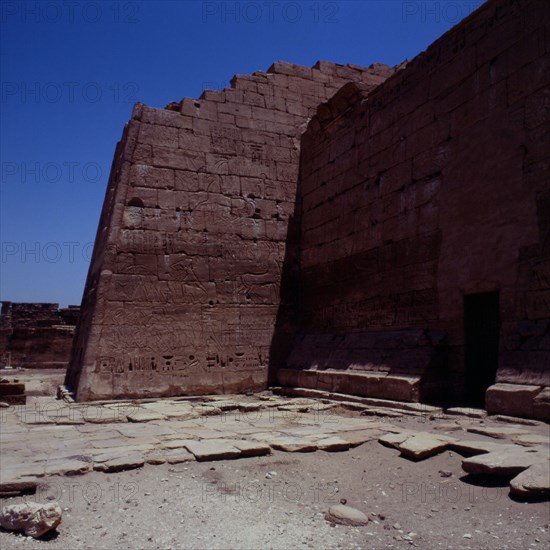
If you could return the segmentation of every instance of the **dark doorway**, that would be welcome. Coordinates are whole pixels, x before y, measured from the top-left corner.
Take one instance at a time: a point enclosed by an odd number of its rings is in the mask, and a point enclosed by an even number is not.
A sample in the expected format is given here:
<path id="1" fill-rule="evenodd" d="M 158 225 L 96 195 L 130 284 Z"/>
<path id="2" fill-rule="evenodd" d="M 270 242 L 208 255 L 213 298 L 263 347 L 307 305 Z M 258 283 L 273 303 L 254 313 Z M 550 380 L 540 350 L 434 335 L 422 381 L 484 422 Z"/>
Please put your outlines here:
<path id="1" fill-rule="evenodd" d="M 495 382 L 496 373 L 498 366 L 499 336 L 500 323 L 499 304 L 499 292 L 495 292 L 464 295 L 465 373 L 465 396 L 469 405 L 483 407 L 486 389 Z"/>

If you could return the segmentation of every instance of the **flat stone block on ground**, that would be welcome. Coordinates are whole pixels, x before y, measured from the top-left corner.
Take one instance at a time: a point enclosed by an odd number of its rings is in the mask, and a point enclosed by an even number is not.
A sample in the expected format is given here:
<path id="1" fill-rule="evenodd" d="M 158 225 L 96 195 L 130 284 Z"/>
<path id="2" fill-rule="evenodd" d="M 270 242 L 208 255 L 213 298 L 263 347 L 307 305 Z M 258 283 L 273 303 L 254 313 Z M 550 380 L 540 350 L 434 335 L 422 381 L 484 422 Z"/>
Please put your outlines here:
<path id="1" fill-rule="evenodd" d="M 166 419 L 166 416 L 158 412 L 150 411 L 142 409 L 134 412 L 128 415 L 127 416 L 128 421 L 136 423 L 164 420 Z"/>
<path id="2" fill-rule="evenodd" d="M 522 472 L 510 481 L 510 486 L 511 494 L 528 498 L 536 498 L 550 494 L 550 462 L 546 461 L 531 466 Z"/>
<path id="3" fill-rule="evenodd" d="M 166 461 L 170 464 L 174 464 L 195 461 L 195 456 L 184 448 L 177 448 L 175 449 L 171 449 L 164 452 L 163 455 Z"/>
<path id="4" fill-rule="evenodd" d="M 142 467 L 145 461 L 142 455 L 129 455 L 123 457 L 115 458 L 99 463 L 94 463 L 94 470 L 108 473 L 134 469 Z"/>
<path id="5" fill-rule="evenodd" d="M 45 465 L 45 475 L 66 475 L 68 476 L 85 474 L 93 469 L 92 465 L 91 456 L 89 461 L 69 458 L 64 458 L 48 460 Z"/>
<path id="6" fill-rule="evenodd" d="M 445 409 L 445 413 L 450 415 L 454 415 L 465 416 L 472 418 L 485 418 L 488 412 L 482 409 L 477 409 L 466 407 L 450 407 L 452 408 Z"/>
<path id="7" fill-rule="evenodd" d="M 317 444 L 310 440 L 299 437 L 285 436 L 283 437 L 275 438 L 269 443 L 273 449 L 289 452 L 314 452 L 317 448 Z"/>
<path id="8" fill-rule="evenodd" d="M 482 474 L 498 476 L 507 476 L 517 474 L 535 464 L 548 460 L 548 453 L 539 451 L 531 451 L 510 446 L 504 446 L 498 451 L 472 457 L 463 460 L 462 465 L 463 470 L 470 474 L 478 475 Z"/>
<path id="9" fill-rule="evenodd" d="M 489 414 L 496 414 L 496 413 L 529 418 L 533 417 L 533 403 L 535 398 L 542 390 L 541 386 L 517 384 L 497 383 L 488 388 L 485 395 L 485 405 Z"/>
<path id="10" fill-rule="evenodd" d="M 237 458 L 241 455 L 241 451 L 230 442 L 222 439 L 210 439 L 198 441 L 190 440 L 185 444 L 185 448 L 193 454 L 198 461 L 202 461 L 219 460 Z"/>
<path id="11" fill-rule="evenodd" d="M 360 445 L 368 441 L 376 439 L 381 435 L 382 431 L 381 429 L 373 428 L 371 429 L 359 430 L 344 432 L 337 432 L 338 437 L 346 441 L 350 444 L 350 447 L 355 447 Z"/>
<path id="12" fill-rule="evenodd" d="M 497 451 L 503 447 L 503 445 L 492 441 L 467 440 L 457 439 L 457 440 L 450 442 L 448 446 L 450 450 L 452 450 L 466 456 L 477 455 Z"/>
<path id="13" fill-rule="evenodd" d="M 497 439 L 504 439 L 509 438 L 515 436 L 526 435 L 530 432 L 522 428 L 508 427 L 470 427 L 466 429 L 469 432 L 490 437 Z"/>
<path id="14" fill-rule="evenodd" d="M 413 432 L 400 432 L 398 433 L 388 433 L 380 437 L 378 440 L 383 445 L 395 448 L 398 448 L 398 446 L 409 438 L 413 436 Z"/>
<path id="15" fill-rule="evenodd" d="M 241 456 L 245 457 L 256 456 L 262 456 L 267 455 L 271 453 L 271 448 L 268 444 L 255 441 L 239 440 L 231 440 L 231 444 L 241 451 Z"/>
<path id="16" fill-rule="evenodd" d="M 38 478 L 30 477 L 26 477 L 24 478 L 15 478 L 11 480 L 7 479 L 4 481 L 0 481 L 0 496 L 18 494 L 23 492 L 32 491 L 36 490 L 39 482 L 40 482 Z"/>
<path id="17" fill-rule="evenodd" d="M 397 444 L 396 447 L 403 455 L 420 460 L 424 459 L 439 453 L 446 449 L 448 447 L 449 441 L 444 440 L 440 437 L 434 436 L 427 433 L 421 433 L 409 438 L 402 442 Z"/>
<path id="18" fill-rule="evenodd" d="M 347 451 L 351 446 L 350 442 L 344 439 L 337 436 L 332 436 L 317 440 L 316 443 L 318 449 L 330 452 L 334 452 Z"/>

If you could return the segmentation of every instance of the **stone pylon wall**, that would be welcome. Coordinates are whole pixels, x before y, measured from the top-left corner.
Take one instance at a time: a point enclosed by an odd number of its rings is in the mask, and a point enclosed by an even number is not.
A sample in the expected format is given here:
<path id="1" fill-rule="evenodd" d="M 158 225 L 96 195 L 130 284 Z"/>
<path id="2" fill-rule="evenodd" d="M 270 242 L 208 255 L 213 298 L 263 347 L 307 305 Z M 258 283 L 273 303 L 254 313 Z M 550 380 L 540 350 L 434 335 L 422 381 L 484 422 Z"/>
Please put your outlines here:
<path id="1" fill-rule="evenodd" d="M 82 304 L 82 310 L 66 382 L 80 400 L 256 390 L 267 387 L 269 366 L 275 367 L 286 346 L 285 334 L 292 335 L 292 327 L 281 326 L 280 278 L 286 251 L 287 230 L 295 205 L 300 137 L 318 104 L 328 100 L 345 82 L 359 81 L 372 90 L 395 71 L 381 64 L 365 68 L 321 62 L 310 68 L 277 62 L 266 72 L 235 76 L 229 89 L 204 92 L 199 100 L 185 99 L 162 110 L 137 104 L 116 151 Z M 280 339 L 272 343 L 276 323 Z"/>
<path id="2" fill-rule="evenodd" d="M 487 393 L 486 407 L 491 411 L 550 419 L 550 177 L 549 162 L 550 8 L 544 0 L 490 0 L 372 92 L 350 82 L 318 110 L 303 137 L 298 212 L 300 263 L 301 336 L 295 343 L 286 369 L 279 370 L 280 383 L 377 397 L 416 400 L 460 393 L 465 377 L 464 296 L 492 292 L 499 294 L 500 332 L 496 384 Z"/>

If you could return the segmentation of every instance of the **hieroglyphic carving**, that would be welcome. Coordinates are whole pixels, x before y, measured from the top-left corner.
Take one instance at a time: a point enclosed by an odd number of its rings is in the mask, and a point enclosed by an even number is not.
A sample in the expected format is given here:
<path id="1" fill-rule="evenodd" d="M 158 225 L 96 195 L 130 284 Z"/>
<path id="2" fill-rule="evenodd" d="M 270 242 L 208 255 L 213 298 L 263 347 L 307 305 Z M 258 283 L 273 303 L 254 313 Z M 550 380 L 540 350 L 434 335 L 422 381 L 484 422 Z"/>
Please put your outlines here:
<path id="1" fill-rule="evenodd" d="M 262 95 L 278 98 L 277 107 L 291 99 L 293 113 L 287 112 L 237 88 L 228 89 L 213 97 L 202 98 L 200 109 L 183 101 L 180 114 L 138 106 L 118 149 L 112 173 L 121 174 L 117 181 L 111 177 L 98 238 L 96 260 L 87 282 L 86 295 L 96 299 L 88 310 L 81 341 L 84 360 L 75 355 L 73 371 L 95 364 L 102 377 L 96 386 L 93 377 L 70 376 L 72 381 L 82 380 L 83 388 L 74 388 L 79 399 L 92 399 L 98 385 L 104 397 L 112 374 L 112 395 L 138 395 L 141 387 L 147 395 L 173 393 L 193 385 L 193 372 L 201 380 L 197 387 L 206 388 L 210 382 L 217 391 L 225 374 L 232 392 L 239 386 L 234 371 L 243 370 L 254 374 L 243 376 L 241 390 L 268 383 L 265 369 L 277 316 L 281 273 L 285 252 L 286 226 L 296 185 L 298 163 L 297 142 L 307 118 L 321 99 L 326 100 L 355 73 L 360 78 L 361 71 L 342 72 L 342 67 L 327 63 L 315 71 L 298 71 L 306 89 L 308 77 L 324 95 L 320 98 L 285 85 L 290 65 L 281 64 L 272 70 L 281 77 L 266 79 L 262 74 L 249 77 L 263 82 Z M 366 74 L 379 73 L 377 67 L 363 70 Z"/>

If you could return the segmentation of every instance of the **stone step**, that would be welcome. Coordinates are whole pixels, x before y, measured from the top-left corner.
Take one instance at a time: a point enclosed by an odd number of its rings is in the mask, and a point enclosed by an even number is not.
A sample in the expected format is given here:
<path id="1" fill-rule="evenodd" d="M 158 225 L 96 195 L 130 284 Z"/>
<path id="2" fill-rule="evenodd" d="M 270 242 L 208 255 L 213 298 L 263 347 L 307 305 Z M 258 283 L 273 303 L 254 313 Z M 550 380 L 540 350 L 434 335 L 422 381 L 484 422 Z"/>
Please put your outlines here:
<path id="1" fill-rule="evenodd" d="M 421 403 L 417 403 L 358 396 L 341 393 L 298 387 L 287 387 L 277 386 L 270 388 L 274 393 L 291 397 L 306 397 L 325 400 L 341 402 L 354 402 L 363 405 L 376 407 L 380 408 L 384 407 L 394 409 L 438 415 L 442 414 L 443 408 Z"/>
<path id="2" fill-rule="evenodd" d="M 331 392 L 352 394 L 364 397 L 412 402 L 418 402 L 420 397 L 420 389 L 421 375 L 403 374 L 395 375 L 382 372 L 357 372 L 328 369 L 322 370 L 282 368 L 277 371 L 278 382 L 282 386 L 309 388 L 315 389 L 320 388 Z"/>

